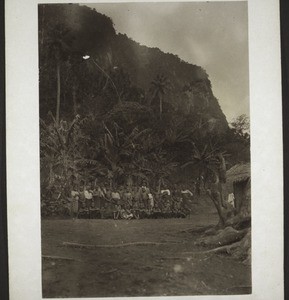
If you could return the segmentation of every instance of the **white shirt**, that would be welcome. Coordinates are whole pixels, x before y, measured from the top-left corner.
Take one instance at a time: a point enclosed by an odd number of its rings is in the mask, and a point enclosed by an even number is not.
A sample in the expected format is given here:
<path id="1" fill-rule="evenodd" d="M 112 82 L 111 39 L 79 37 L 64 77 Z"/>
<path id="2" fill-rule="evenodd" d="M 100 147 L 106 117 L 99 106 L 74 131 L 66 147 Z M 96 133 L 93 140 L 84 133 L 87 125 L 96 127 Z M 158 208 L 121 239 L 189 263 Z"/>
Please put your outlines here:
<path id="1" fill-rule="evenodd" d="M 79 196 L 79 192 L 77 191 L 71 191 L 71 195 L 72 197 Z"/>
<path id="2" fill-rule="evenodd" d="M 181 193 L 184 194 L 190 194 L 190 196 L 193 196 L 193 193 L 189 190 L 182 190 Z"/>
<path id="3" fill-rule="evenodd" d="M 120 197 L 120 194 L 117 192 L 112 192 L 111 196 L 112 196 L 113 199 L 118 199 L 119 201 Z"/>
<path id="4" fill-rule="evenodd" d="M 228 203 L 232 205 L 234 208 L 234 194 L 232 193 L 231 192 L 228 196 Z"/>
<path id="5" fill-rule="evenodd" d="M 161 194 L 162 194 L 166 193 L 167 195 L 171 195 L 171 193 L 169 189 L 165 189 L 167 190 L 161 190 Z"/>
<path id="6" fill-rule="evenodd" d="M 84 194 L 85 198 L 89 200 L 91 200 L 93 197 L 93 195 L 90 191 L 86 190 L 85 189 Z"/>

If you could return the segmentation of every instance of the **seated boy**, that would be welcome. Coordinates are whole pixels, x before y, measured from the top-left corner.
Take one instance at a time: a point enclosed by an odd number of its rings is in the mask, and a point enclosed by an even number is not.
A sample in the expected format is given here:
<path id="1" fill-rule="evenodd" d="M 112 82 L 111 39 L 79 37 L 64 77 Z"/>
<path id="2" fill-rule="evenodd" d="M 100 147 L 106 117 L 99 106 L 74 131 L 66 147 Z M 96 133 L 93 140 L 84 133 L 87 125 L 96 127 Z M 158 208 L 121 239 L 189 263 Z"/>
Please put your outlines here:
<path id="1" fill-rule="evenodd" d="M 89 209 L 86 205 L 85 202 L 82 202 L 81 207 L 80 207 L 78 215 L 79 219 L 89 219 Z"/>
<path id="2" fill-rule="evenodd" d="M 101 205 L 101 201 L 104 196 L 103 192 L 102 191 L 98 185 L 95 185 L 95 188 L 93 190 L 93 201 L 95 202 L 94 206 L 99 209 L 100 209 Z"/>
<path id="3" fill-rule="evenodd" d="M 105 202 L 104 204 L 100 209 L 100 217 L 101 219 L 105 219 L 105 212 L 106 208 L 105 207 Z"/>
<path id="4" fill-rule="evenodd" d="M 171 209 L 170 208 L 170 201 L 167 199 L 164 204 L 163 213 L 164 218 L 170 218 Z"/>
<path id="5" fill-rule="evenodd" d="M 140 200 L 139 207 L 139 218 L 141 219 L 146 218 L 147 215 L 145 210 L 145 206 L 143 202 L 141 201 Z"/>
<path id="6" fill-rule="evenodd" d="M 121 206 L 119 203 L 116 203 L 114 206 L 113 212 L 113 216 L 114 220 L 116 220 L 120 218 Z"/>
<path id="7" fill-rule="evenodd" d="M 120 213 L 121 218 L 124 219 L 129 220 L 133 218 L 133 215 L 129 209 L 121 208 Z"/>
<path id="8" fill-rule="evenodd" d="M 138 219 L 140 218 L 139 211 L 139 204 L 137 200 L 135 199 L 133 202 L 133 206 L 132 211 L 134 218 Z"/>
<path id="9" fill-rule="evenodd" d="M 94 201 L 93 202 L 92 200 L 91 205 L 89 209 L 90 219 L 95 219 L 100 218 L 100 212 L 99 208 L 97 208 Z"/>
<path id="10" fill-rule="evenodd" d="M 102 218 L 105 219 L 112 219 L 113 217 L 113 212 L 109 204 L 111 203 L 107 202 L 106 202 L 104 207 L 102 211 Z"/>
<path id="11" fill-rule="evenodd" d="M 158 203 L 155 203 L 152 211 L 151 218 L 154 219 L 158 219 L 162 217 L 161 215 L 161 211 L 158 205 Z"/>

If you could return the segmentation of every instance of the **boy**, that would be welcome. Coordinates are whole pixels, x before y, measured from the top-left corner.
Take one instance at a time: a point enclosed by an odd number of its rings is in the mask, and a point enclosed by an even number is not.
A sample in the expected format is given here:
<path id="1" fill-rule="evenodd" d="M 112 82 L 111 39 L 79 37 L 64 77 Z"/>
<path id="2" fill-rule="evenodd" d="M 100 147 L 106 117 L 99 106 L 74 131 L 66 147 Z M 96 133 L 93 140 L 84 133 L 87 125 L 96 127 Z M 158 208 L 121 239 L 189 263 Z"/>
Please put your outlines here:
<path id="1" fill-rule="evenodd" d="M 79 219 L 89 219 L 89 209 L 84 202 L 82 202 L 81 207 L 80 206 L 78 217 L 79 215 Z"/>
<path id="2" fill-rule="evenodd" d="M 93 190 L 93 200 L 95 203 L 95 208 L 96 206 L 99 210 L 100 209 L 101 203 L 101 197 L 103 197 L 103 194 L 99 186 L 96 184 Z"/>
<path id="3" fill-rule="evenodd" d="M 120 205 L 121 196 L 120 198 L 120 193 L 114 188 L 111 194 L 111 197 L 114 203 L 119 203 Z"/>
<path id="4" fill-rule="evenodd" d="M 161 217 L 161 211 L 157 203 L 158 202 L 156 202 L 153 208 L 153 212 L 151 217 L 154 219 L 162 218 Z"/>
<path id="5" fill-rule="evenodd" d="M 193 195 L 191 191 L 187 189 L 183 188 L 181 191 L 183 206 L 183 211 L 184 211 L 186 215 L 190 215 L 192 206 L 191 199 Z"/>
<path id="6" fill-rule="evenodd" d="M 122 211 L 121 207 L 117 202 L 114 206 L 113 213 L 113 219 L 116 220 L 120 218 L 121 211 Z"/>
<path id="7" fill-rule="evenodd" d="M 130 209 L 122 209 L 121 212 L 121 218 L 128 220 L 132 219 L 133 218 L 133 214 L 131 213 Z"/>
<path id="8" fill-rule="evenodd" d="M 138 219 L 140 218 L 139 211 L 139 204 L 137 199 L 134 199 L 133 204 L 133 209 L 132 211 L 134 218 Z"/>
<path id="9" fill-rule="evenodd" d="M 147 209 L 149 208 L 149 199 L 148 195 L 150 192 L 149 188 L 147 186 L 145 181 L 143 181 L 142 185 L 139 190 L 138 194 L 139 194 L 140 201 L 144 202 L 143 203 L 144 208 Z"/>
<path id="10" fill-rule="evenodd" d="M 111 203 L 107 202 L 106 201 L 105 206 L 103 210 L 103 213 L 102 218 L 106 219 L 110 219 L 113 218 L 112 208 L 111 208 L 109 204 Z"/>
<path id="11" fill-rule="evenodd" d="M 78 193 L 77 188 L 75 184 L 71 193 L 71 215 L 73 220 L 77 218 L 78 218 L 79 202 L 79 191 Z"/>
<path id="12" fill-rule="evenodd" d="M 86 189 L 84 191 L 84 195 L 86 207 L 88 208 L 92 205 L 91 204 L 93 197 L 93 191 L 91 185 L 92 184 L 88 184 Z"/>
<path id="13" fill-rule="evenodd" d="M 150 213 L 153 209 L 154 205 L 154 199 L 152 193 L 150 193 L 148 194 L 149 202 L 149 211 Z"/>
<path id="14" fill-rule="evenodd" d="M 142 219 L 146 217 L 145 206 L 144 208 L 144 204 L 141 200 L 141 202 L 139 202 L 139 218 Z"/>
<path id="15" fill-rule="evenodd" d="M 106 196 L 107 189 L 106 191 L 106 186 L 104 185 L 100 185 L 99 190 L 100 188 L 100 207 L 101 209 L 104 205 Z"/>
<path id="16" fill-rule="evenodd" d="M 119 218 L 120 214 L 120 212 L 121 206 L 120 208 L 121 202 L 120 204 L 121 200 L 120 193 L 114 188 L 111 194 L 112 203 L 113 209 L 113 217 L 115 220 Z"/>
<path id="17" fill-rule="evenodd" d="M 89 213 L 90 219 L 95 219 L 100 218 L 100 212 L 99 208 L 97 208 L 94 201 L 93 202 L 92 200 L 91 205 L 89 209 Z"/>
<path id="18" fill-rule="evenodd" d="M 132 193 L 130 191 L 129 187 L 127 187 L 123 194 L 123 201 L 125 206 L 131 208 L 132 208 Z"/>

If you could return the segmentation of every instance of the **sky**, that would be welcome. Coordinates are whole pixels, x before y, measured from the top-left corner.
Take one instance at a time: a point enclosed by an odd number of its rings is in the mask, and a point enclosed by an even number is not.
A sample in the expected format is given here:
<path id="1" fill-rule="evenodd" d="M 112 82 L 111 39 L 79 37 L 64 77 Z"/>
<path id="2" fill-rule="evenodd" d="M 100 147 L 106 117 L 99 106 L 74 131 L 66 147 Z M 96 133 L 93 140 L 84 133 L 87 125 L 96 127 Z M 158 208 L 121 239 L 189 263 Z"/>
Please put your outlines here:
<path id="1" fill-rule="evenodd" d="M 183 60 L 203 67 L 207 72 L 211 81 L 213 92 L 229 122 L 241 114 L 249 114 L 249 76 L 248 53 L 248 27 L 247 2 L 189 2 L 117 3 L 87 4 L 85 5 L 94 8 L 99 12 L 108 16 L 112 19 L 117 32 L 124 33 L 129 37 L 143 45 L 151 47 L 157 47 L 164 52 L 176 54 Z"/>

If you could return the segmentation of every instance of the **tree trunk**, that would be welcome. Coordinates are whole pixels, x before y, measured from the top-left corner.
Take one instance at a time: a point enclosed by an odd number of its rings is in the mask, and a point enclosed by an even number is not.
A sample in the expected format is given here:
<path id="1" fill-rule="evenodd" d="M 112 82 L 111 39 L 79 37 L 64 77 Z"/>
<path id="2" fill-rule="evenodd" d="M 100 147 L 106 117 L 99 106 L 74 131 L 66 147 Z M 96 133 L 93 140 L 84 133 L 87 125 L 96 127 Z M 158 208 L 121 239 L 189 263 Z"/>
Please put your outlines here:
<path id="1" fill-rule="evenodd" d="M 249 231 L 249 229 L 237 230 L 229 226 L 224 229 L 219 230 L 213 235 L 206 235 L 202 237 L 195 241 L 196 246 L 197 245 L 212 246 L 222 246 L 231 244 L 241 240 Z"/>
<path id="2" fill-rule="evenodd" d="M 214 182 L 210 186 L 208 193 L 217 209 L 220 220 L 216 228 L 222 229 L 212 236 L 205 236 L 198 240 L 197 243 L 208 246 L 214 245 L 219 247 L 208 251 L 215 253 L 225 253 L 230 254 L 234 257 L 241 259 L 247 264 L 250 264 L 251 260 L 250 252 L 251 250 L 251 237 L 250 233 L 251 221 L 251 212 L 250 208 L 251 204 L 250 187 L 250 180 L 234 183 L 234 192 L 236 200 L 236 208 L 230 207 L 227 202 L 226 175 L 226 168 L 225 161 L 221 153 L 218 157 L 219 163 L 217 170 L 213 171 L 215 178 Z"/>
<path id="3" fill-rule="evenodd" d="M 53 165 L 52 163 L 49 163 L 49 186 L 50 188 L 53 184 L 54 180 Z"/>
<path id="4" fill-rule="evenodd" d="M 232 216 L 233 212 L 227 206 L 225 199 L 227 198 L 226 189 L 225 184 L 226 186 L 226 166 L 224 158 L 221 153 L 218 155 L 219 163 L 217 170 L 213 172 L 214 174 L 214 183 L 211 183 L 210 188 L 208 191 L 209 195 L 213 202 L 217 210 L 220 220 L 218 225 L 222 226 L 226 226 L 225 225 L 228 219 Z"/>
<path id="5" fill-rule="evenodd" d="M 162 118 L 162 97 L 160 97 L 160 121 Z"/>
<path id="6" fill-rule="evenodd" d="M 215 206 L 219 216 L 219 220 L 218 227 L 224 227 L 229 216 L 228 211 L 222 204 L 222 198 L 223 196 L 217 187 L 211 187 L 211 188 L 209 191 L 208 189 L 208 193 L 213 202 Z"/>
<path id="7" fill-rule="evenodd" d="M 56 122 L 58 126 L 59 124 L 60 108 L 60 95 L 61 91 L 60 76 L 60 63 L 58 60 L 56 68 L 57 70 L 57 98 L 56 115 Z"/>
<path id="8" fill-rule="evenodd" d="M 72 93 L 73 102 L 73 106 L 74 118 L 77 114 L 77 110 L 76 95 L 76 89 L 75 84 L 73 84 Z"/>
<path id="9" fill-rule="evenodd" d="M 158 182 L 158 193 L 160 193 L 161 189 L 161 181 L 162 183 L 161 179 L 161 177 Z"/>
<path id="10" fill-rule="evenodd" d="M 251 190 L 250 181 L 249 179 L 247 180 L 242 182 L 238 182 L 234 183 L 234 189 L 235 203 L 236 215 L 240 217 L 241 218 L 251 216 Z"/>

